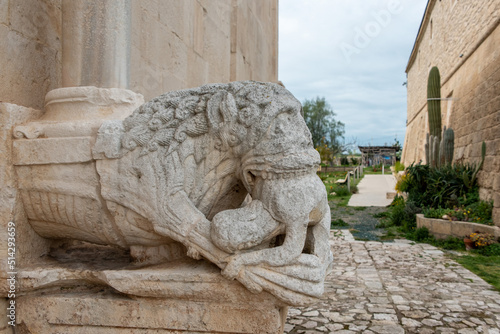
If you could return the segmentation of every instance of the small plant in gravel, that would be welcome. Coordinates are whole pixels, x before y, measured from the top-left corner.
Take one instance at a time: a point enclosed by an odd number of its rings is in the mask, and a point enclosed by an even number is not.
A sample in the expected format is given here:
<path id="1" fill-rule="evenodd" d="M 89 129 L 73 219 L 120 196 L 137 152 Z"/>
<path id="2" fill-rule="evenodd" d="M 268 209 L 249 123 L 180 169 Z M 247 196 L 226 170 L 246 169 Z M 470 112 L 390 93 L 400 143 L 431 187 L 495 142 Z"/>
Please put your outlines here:
<path id="1" fill-rule="evenodd" d="M 388 218 L 390 214 L 390 212 L 388 211 L 383 211 L 385 212 L 380 212 L 373 215 L 374 218 Z"/>
<path id="2" fill-rule="evenodd" d="M 344 227 L 348 226 L 350 225 L 343 220 L 344 219 L 338 218 L 340 219 L 332 220 L 331 223 L 331 228 Z"/>

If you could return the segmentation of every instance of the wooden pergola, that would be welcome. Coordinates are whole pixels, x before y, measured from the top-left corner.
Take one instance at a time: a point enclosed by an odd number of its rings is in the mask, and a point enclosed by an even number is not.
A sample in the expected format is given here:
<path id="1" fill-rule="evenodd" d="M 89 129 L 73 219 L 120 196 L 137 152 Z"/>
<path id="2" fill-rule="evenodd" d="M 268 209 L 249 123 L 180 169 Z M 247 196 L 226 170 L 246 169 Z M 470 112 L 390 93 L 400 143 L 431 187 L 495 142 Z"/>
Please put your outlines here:
<path id="1" fill-rule="evenodd" d="M 369 166 L 381 164 L 388 165 L 394 165 L 396 162 L 396 152 L 400 151 L 400 147 L 394 146 L 358 146 L 358 147 L 362 154 L 362 164 L 365 166 Z"/>

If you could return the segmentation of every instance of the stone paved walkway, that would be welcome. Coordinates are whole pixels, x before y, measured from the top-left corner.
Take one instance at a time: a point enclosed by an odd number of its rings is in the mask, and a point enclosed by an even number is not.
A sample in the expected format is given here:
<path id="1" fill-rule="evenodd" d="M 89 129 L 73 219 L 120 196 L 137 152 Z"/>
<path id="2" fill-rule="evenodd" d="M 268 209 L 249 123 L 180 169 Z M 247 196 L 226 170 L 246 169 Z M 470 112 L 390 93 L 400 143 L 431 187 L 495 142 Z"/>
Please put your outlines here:
<path id="1" fill-rule="evenodd" d="M 500 333 L 500 294 L 480 278 L 450 259 L 441 250 L 426 244 L 413 244 L 405 240 L 389 243 L 355 241 L 347 230 L 331 231 L 331 245 L 334 256 L 334 270 L 327 278 L 324 295 L 320 302 L 310 307 L 302 308 L 290 308 L 284 333 L 454 333 L 464 334 L 473 333 Z"/>

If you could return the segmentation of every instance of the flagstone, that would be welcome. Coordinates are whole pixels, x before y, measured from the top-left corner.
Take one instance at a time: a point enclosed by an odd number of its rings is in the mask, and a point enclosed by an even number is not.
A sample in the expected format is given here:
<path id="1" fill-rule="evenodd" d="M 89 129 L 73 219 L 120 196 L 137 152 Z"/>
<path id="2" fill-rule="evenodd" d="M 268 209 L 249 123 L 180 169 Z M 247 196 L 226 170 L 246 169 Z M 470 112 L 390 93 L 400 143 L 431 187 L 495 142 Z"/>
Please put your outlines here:
<path id="1" fill-rule="evenodd" d="M 406 243 L 401 248 L 401 243 L 391 243 L 350 241 L 338 237 L 331 245 L 334 256 L 334 271 L 327 277 L 324 296 L 317 304 L 307 308 L 290 308 L 287 323 L 294 326 L 293 333 L 310 333 L 314 330 L 321 333 L 430 333 L 487 333 L 500 334 L 500 294 L 480 278 L 449 259 L 444 252 L 430 245 Z"/>

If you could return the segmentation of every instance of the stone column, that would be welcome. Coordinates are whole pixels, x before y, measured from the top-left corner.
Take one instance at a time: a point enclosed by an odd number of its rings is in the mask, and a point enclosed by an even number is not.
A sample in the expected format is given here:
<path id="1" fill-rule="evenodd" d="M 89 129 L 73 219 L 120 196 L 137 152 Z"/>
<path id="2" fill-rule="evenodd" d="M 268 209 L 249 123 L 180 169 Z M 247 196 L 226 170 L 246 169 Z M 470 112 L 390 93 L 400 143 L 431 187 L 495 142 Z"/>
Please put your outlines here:
<path id="1" fill-rule="evenodd" d="M 105 88 L 120 88 L 127 89 L 129 85 L 130 53 L 130 37 L 131 17 L 130 0 L 62 0 L 62 40 L 62 87 L 94 86 Z"/>

